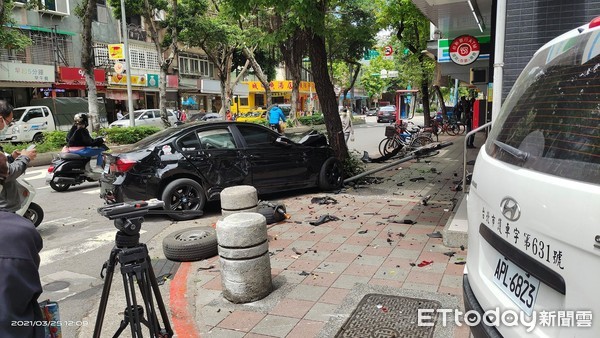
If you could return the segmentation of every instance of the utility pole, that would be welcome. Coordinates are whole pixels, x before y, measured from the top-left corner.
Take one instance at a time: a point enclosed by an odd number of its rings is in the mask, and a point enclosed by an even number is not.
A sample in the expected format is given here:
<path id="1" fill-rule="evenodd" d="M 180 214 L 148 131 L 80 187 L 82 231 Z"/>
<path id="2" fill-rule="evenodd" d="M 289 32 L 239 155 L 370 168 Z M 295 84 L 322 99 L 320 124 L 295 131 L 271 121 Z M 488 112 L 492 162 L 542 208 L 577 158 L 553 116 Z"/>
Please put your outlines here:
<path id="1" fill-rule="evenodd" d="M 132 94 L 131 77 L 130 56 L 128 42 L 128 33 L 127 29 L 126 16 L 125 5 L 124 0 L 120 0 L 121 10 L 121 18 L 123 39 L 124 43 L 126 67 L 126 74 L 128 103 L 128 107 L 130 126 L 133 127 L 135 126 L 135 119 L 134 115 Z"/>

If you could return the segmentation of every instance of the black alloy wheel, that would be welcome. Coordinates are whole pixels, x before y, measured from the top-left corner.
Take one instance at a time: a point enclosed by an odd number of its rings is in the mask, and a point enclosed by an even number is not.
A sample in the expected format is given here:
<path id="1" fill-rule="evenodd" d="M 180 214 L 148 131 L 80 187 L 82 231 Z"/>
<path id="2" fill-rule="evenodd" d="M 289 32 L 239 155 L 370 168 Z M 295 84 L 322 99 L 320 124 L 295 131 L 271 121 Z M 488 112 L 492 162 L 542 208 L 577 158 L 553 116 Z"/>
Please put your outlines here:
<path id="1" fill-rule="evenodd" d="M 321 190 L 328 191 L 338 189 L 342 186 L 343 182 L 343 168 L 341 163 L 337 158 L 331 157 L 326 160 L 321 168 L 319 176 L 319 187 Z"/>
<path id="2" fill-rule="evenodd" d="M 33 138 L 33 143 L 38 144 L 40 144 L 44 142 L 44 135 L 41 133 L 37 133 Z"/>
<path id="3" fill-rule="evenodd" d="M 198 217 L 198 214 L 185 214 L 184 211 L 202 211 L 206 202 L 206 198 L 203 187 L 197 182 L 191 179 L 185 178 L 181 178 L 173 181 L 166 186 L 162 194 L 162 199 L 164 202 L 164 209 L 172 211 L 181 211 L 181 214 L 173 214 L 169 216 L 176 220 L 189 220 Z"/>

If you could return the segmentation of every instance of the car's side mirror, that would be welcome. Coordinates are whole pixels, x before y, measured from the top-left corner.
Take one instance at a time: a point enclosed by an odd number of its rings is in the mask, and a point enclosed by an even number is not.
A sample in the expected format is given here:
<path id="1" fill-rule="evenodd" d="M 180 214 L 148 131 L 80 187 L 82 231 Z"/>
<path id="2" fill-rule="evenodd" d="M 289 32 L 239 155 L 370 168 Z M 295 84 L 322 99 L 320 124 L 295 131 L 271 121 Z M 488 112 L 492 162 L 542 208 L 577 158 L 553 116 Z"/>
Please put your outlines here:
<path id="1" fill-rule="evenodd" d="M 292 145 L 293 143 L 290 139 L 284 136 L 278 136 L 274 143 L 279 145 L 288 147 Z"/>

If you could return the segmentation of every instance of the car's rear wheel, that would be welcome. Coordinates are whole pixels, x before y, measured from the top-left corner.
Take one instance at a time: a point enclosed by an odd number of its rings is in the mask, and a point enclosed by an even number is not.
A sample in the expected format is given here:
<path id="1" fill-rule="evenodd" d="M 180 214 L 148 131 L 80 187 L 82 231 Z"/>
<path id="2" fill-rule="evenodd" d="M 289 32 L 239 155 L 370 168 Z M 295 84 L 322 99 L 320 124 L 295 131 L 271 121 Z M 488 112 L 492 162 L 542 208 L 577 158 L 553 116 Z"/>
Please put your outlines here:
<path id="1" fill-rule="evenodd" d="M 198 217 L 198 214 L 185 214 L 184 211 L 202 211 L 206 202 L 206 198 L 203 187 L 197 182 L 191 179 L 185 178 L 181 178 L 173 181 L 166 186 L 162 194 L 162 199 L 164 202 L 164 209 L 171 211 L 181 211 L 181 214 L 173 214 L 169 216 L 176 220 L 189 220 Z"/>
<path id="2" fill-rule="evenodd" d="M 215 256 L 218 254 L 216 230 L 209 226 L 205 226 L 176 231 L 166 236 L 163 241 L 163 251 L 166 258 L 176 261 L 196 261 Z"/>
<path id="3" fill-rule="evenodd" d="M 326 191 L 331 190 L 339 189 L 342 185 L 343 181 L 343 170 L 341 162 L 337 159 L 333 157 L 328 158 L 321 168 L 319 176 L 319 188 Z"/>

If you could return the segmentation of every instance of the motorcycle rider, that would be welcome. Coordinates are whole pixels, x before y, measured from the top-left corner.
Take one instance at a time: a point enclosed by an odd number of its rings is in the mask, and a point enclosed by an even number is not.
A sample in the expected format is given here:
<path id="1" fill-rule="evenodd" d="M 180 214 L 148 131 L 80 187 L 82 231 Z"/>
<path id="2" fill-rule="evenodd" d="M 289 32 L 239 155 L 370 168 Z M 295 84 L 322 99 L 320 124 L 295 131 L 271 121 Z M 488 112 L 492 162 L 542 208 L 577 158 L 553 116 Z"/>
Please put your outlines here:
<path id="1" fill-rule="evenodd" d="M 15 150 L 12 154 L 5 154 L 1 146 L 0 147 L 0 156 L 6 157 L 7 167 L 8 171 L 3 179 L 3 187 L 0 192 L 0 209 L 8 210 L 13 212 L 19 209 L 21 200 L 18 191 L 18 184 L 16 179 L 24 173 L 30 161 L 34 160 L 37 155 L 36 150 L 26 150 L 26 149 L 19 151 Z M 10 122 L 12 122 L 13 108 L 6 100 L 0 100 L 0 133 L 3 133 L 7 129 Z"/>
<path id="2" fill-rule="evenodd" d="M 280 119 L 282 122 L 286 122 L 286 119 L 284 114 L 282 110 L 277 103 L 269 110 L 268 114 L 268 118 L 271 129 L 276 130 L 281 135 L 283 131 L 282 128 L 280 124 Z"/>
<path id="3" fill-rule="evenodd" d="M 87 114 L 79 113 L 74 116 L 74 124 L 68 133 L 66 138 L 68 147 L 85 147 L 84 149 L 71 151 L 70 152 L 86 157 L 97 157 L 97 164 L 98 168 L 103 168 L 103 160 L 102 153 L 109 148 L 104 144 L 104 140 L 100 137 L 93 139 L 87 129 L 89 124 Z"/>

